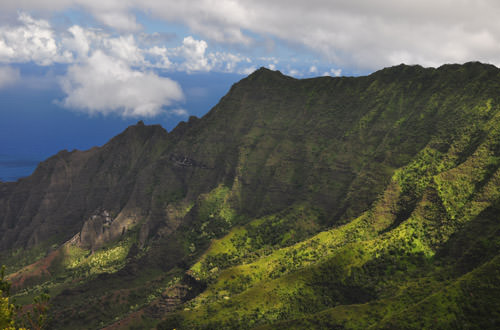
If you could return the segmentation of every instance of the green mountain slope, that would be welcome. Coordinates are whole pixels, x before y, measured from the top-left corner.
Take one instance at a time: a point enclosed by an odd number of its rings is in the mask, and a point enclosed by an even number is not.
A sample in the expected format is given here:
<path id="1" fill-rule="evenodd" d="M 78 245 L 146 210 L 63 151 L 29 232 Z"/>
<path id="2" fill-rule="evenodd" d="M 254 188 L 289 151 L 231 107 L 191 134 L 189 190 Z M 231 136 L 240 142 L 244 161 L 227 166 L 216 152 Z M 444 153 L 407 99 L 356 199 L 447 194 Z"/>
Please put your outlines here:
<path id="1" fill-rule="evenodd" d="M 0 186 L 0 244 L 20 301 L 43 290 L 52 293 L 53 328 L 145 327 L 203 329 L 271 327 L 275 328 L 496 328 L 500 324 L 500 288 L 498 266 L 500 239 L 500 70 L 491 65 L 470 63 L 430 69 L 403 65 L 382 70 L 365 77 L 320 78 L 297 80 L 262 68 L 233 86 L 228 94 L 202 119 L 191 118 L 168 133 L 159 127 L 133 126 L 101 148 L 59 154 L 41 164 L 32 177 Z"/>

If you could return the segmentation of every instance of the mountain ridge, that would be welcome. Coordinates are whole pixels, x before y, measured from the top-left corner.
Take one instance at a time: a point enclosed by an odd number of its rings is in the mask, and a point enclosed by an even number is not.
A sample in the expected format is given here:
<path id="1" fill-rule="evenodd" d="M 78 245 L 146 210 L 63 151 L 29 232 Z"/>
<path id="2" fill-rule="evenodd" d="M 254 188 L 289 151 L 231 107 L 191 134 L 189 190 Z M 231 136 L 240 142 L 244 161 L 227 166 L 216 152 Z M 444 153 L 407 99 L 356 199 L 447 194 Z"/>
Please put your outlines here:
<path id="1" fill-rule="evenodd" d="M 22 297 L 33 293 L 35 284 L 52 292 L 57 317 L 53 328 L 100 326 L 137 309 L 153 322 L 159 314 L 148 308 L 152 298 L 157 306 L 169 306 L 160 328 L 250 327 L 296 320 L 306 328 L 318 320 L 318 328 L 344 325 L 348 328 L 404 324 L 397 316 L 380 324 L 380 315 L 399 308 L 397 304 L 413 309 L 429 295 L 429 289 L 445 284 L 455 289 L 463 269 L 486 278 L 481 265 L 497 264 L 498 241 L 475 223 L 497 231 L 494 212 L 500 199 L 497 193 L 499 158 L 498 136 L 500 69 L 472 61 L 463 65 L 445 65 L 436 69 L 403 65 L 384 69 L 363 77 L 323 77 L 300 80 L 263 68 L 238 82 L 204 118 L 191 117 L 168 132 L 159 126 L 133 125 L 101 147 L 83 151 L 63 151 L 43 162 L 32 176 L 12 184 L 0 184 L 0 246 L 15 283 Z M 47 266 L 48 276 L 23 267 L 52 251 L 56 253 Z M 340 307 L 361 317 L 358 323 L 337 313 Z M 415 298 L 406 301 L 384 292 L 398 292 L 405 297 L 411 295 L 406 290 L 417 292 Z M 467 253 L 479 258 L 480 265 L 467 261 L 461 266 L 452 257 L 468 261 Z M 356 304 L 376 305 L 374 318 Z M 486 307 L 481 300 L 476 303 L 490 310 L 499 303 L 489 296 L 491 306 Z M 169 299 L 184 307 L 174 313 Z M 466 236 L 462 228 L 469 228 L 478 238 Z M 78 303 L 85 300 L 89 306 L 110 306 L 99 310 Z M 109 305 L 120 291 L 119 303 Z M 419 284 L 427 276 L 431 284 Z M 446 310 L 438 308 L 427 317 Z M 467 248 L 457 248 L 462 241 Z"/>

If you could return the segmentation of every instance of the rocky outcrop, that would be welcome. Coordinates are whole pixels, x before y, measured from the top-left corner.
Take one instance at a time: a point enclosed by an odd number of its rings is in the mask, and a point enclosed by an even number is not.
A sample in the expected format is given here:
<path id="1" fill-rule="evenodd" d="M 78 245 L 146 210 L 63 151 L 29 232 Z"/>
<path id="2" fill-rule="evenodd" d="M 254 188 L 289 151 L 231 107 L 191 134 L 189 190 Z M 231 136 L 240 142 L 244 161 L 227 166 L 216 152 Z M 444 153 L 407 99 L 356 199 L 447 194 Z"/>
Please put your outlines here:
<path id="1" fill-rule="evenodd" d="M 81 231 L 72 238 L 69 242 L 70 244 L 74 244 L 86 249 L 90 249 L 93 251 L 101 247 L 108 242 L 118 239 L 128 231 L 139 223 L 139 217 L 136 216 L 129 213 L 128 215 L 121 214 L 115 217 L 107 210 L 98 210 L 84 222 Z"/>

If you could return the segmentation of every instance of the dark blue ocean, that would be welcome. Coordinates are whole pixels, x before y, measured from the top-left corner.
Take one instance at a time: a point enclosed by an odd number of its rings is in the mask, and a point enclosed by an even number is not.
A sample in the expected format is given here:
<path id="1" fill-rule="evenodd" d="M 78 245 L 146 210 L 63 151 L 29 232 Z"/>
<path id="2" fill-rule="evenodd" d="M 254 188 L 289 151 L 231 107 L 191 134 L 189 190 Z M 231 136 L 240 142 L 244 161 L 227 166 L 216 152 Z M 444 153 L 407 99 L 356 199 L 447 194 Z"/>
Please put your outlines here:
<path id="1" fill-rule="evenodd" d="M 10 181 L 15 181 L 20 178 L 25 177 L 31 175 L 34 170 L 40 161 L 42 160 L 40 156 L 30 155 L 8 155 L 0 154 L 0 180 L 5 182 Z"/>
<path id="2" fill-rule="evenodd" d="M 118 134 L 141 119 L 147 124 L 159 124 L 169 131 L 175 127 L 179 121 L 188 120 L 187 116 L 178 116 L 166 114 L 153 118 L 123 118 L 116 116 L 104 116 L 100 115 L 92 116 L 62 108 L 56 104 L 65 97 L 58 84 L 44 86 L 19 86 L 0 89 L 0 181 L 15 181 L 22 177 L 29 176 L 35 169 L 38 163 L 63 150 L 86 150 L 94 146 L 101 146 Z M 191 115 L 200 117 L 210 110 L 230 88 L 232 84 L 244 77 L 240 75 L 220 73 L 192 74 L 180 73 L 169 73 L 169 77 L 180 83 L 185 95 L 185 101 L 176 107 L 184 109 Z M 34 72 L 44 69 L 38 66 L 20 66 L 22 75 L 39 74 L 49 74 L 46 72 Z M 55 67 L 56 74 L 64 73 L 63 68 L 58 71 Z"/>

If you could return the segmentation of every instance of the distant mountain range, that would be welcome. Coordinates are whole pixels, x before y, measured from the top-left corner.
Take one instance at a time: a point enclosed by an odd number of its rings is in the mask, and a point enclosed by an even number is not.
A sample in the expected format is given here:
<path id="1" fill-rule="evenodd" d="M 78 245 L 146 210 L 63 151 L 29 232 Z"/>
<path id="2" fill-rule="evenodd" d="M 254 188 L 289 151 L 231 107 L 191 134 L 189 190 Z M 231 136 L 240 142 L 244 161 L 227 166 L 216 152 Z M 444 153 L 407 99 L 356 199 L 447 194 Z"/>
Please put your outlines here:
<path id="1" fill-rule="evenodd" d="M 169 132 L 159 126 L 133 125 L 101 147 L 83 151 L 63 151 L 39 164 L 33 175 L 15 182 L 0 183 L 0 262 L 6 265 L 18 301 L 22 303 L 43 292 L 51 294 L 51 329 L 149 328 L 168 329 L 364 329 L 368 328 L 419 329 L 500 328 L 500 69 L 478 62 L 432 68 L 402 65 L 384 69 L 364 77 L 326 77 L 298 80 L 262 67 L 234 86 L 204 118 L 192 117 Z"/>

